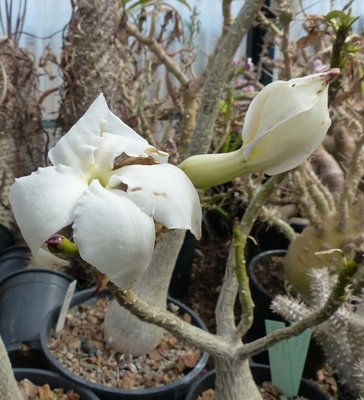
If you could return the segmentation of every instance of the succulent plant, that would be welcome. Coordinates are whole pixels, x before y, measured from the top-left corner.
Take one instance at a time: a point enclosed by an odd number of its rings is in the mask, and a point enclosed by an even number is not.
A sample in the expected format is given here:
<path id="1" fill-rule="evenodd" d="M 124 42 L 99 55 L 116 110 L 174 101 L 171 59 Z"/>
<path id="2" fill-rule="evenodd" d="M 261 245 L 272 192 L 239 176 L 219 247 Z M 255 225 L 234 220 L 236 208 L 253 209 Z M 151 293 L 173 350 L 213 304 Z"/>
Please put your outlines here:
<path id="1" fill-rule="evenodd" d="M 354 294 L 353 288 L 351 288 L 346 302 L 327 320 L 311 329 L 317 341 L 321 346 L 327 359 L 335 369 L 341 384 L 345 386 L 355 395 L 364 395 L 364 360 L 362 352 L 364 344 L 364 293 L 360 291 Z M 275 298 L 272 303 L 272 307 L 273 311 L 279 314 L 289 321 L 294 322 L 301 320 L 315 310 L 320 309 L 327 300 L 335 284 L 336 279 L 335 275 L 331 274 L 328 267 L 317 269 L 311 269 L 309 273 L 309 277 L 311 281 L 309 303 L 304 301 L 300 298 L 294 298 L 280 295 Z"/>

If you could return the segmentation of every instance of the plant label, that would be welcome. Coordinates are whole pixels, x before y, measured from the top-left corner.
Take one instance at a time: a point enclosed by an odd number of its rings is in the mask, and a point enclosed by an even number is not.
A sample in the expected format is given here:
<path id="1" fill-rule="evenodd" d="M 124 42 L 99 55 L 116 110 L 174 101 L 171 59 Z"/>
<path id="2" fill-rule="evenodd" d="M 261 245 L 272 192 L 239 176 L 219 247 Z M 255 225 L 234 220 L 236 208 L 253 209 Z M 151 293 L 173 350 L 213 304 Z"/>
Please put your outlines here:
<path id="1" fill-rule="evenodd" d="M 307 328 L 301 335 L 284 340 L 280 342 L 268 349 L 272 383 L 283 391 L 286 396 L 290 397 L 297 396 L 301 380 L 308 349 L 311 337 L 311 330 Z M 267 335 L 277 330 L 285 327 L 285 323 L 279 321 L 265 320 L 266 329 Z"/>
<path id="2" fill-rule="evenodd" d="M 77 280 L 73 280 L 70 284 L 66 293 L 64 301 L 60 311 L 55 330 L 55 332 L 58 332 L 63 329 L 68 311 L 70 306 L 71 301 L 76 288 L 77 282 Z"/>

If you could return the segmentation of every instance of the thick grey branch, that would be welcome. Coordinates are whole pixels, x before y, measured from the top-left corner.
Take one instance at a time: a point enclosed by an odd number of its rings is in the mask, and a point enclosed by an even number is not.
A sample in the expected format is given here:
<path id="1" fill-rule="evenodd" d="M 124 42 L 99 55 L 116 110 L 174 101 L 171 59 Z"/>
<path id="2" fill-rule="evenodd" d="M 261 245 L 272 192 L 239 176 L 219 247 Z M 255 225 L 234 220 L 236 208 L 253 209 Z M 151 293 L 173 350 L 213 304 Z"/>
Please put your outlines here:
<path id="1" fill-rule="evenodd" d="M 189 150 L 189 155 L 193 155 L 201 153 L 207 153 L 210 147 L 213 136 L 213 131 L 218 112 L 218 105 L 224 85 L 226 76 L 226 72 L 233 57 L 241 42 L 248 30 L 252 25 L 259 11 L 263 5 L 264 0 L 246 0 L 230 29 L 226 34 L 224 38 L 212 65 L 203 89 L 202 100 L 197 119 L 197 125 L 191 143 Z"/>
<path id="2" fill-rule="evenodd" d="M 232 335 L 236 329 L 234 313 L 234 306 L 238 290 L 238 284 L 235 271 L 235 258 L 234 245 L 232 244 L 230 248 L 226 266 L 224 278 L 215 311 L 217 326 L 217 334 L 227 337 Z"/>
<path id="3" fill-rule="evenodd" d="M 0 336 L 0 399 L 24 400 L 18 388 L 12 369 L 3 341 Z"/>
<path id="4" fill-rule="evenodd" d="M 200 349 L 208 352 L 215 357 L 229 357 L 231 358 L 239 344 L 234 344 L 218 336 L 202 330 L 182 320 L 172 313 L 150 305 L 138 298 L 135 293 L 129 290 L 121 290 L 109 281 L 107 287 L 113 295 L 120 305 L 145 322 L 154 324 L 167 330 L 177 338 L 182 340 Z"/>

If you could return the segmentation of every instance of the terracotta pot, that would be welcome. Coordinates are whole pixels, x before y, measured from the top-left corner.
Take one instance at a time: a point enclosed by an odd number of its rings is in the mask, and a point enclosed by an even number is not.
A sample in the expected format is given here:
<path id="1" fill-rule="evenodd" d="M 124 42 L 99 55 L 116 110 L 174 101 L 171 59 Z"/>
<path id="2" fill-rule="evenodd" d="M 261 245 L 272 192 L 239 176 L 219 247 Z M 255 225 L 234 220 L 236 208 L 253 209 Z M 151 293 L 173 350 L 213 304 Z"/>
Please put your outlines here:
<path id="1" fill-rule="evenodd" d="M 209 389 L 214 389 L 215 385 L 215 370 L 211 370 L 206 374 L 202 376 L 194 382 L 186 396 L 185 400 L 197 400 L 200 395 L 205 391 Z M 317 387 L 308 381 L 304 379 L 302 379 L 299 392 L 299 395 L 311 400 L 329 400 L 329 397 L 324 393 Z M 252 364 L 251 369 L 254 380 L 258 386 L 264 382 L 272 380 L 271 379 L 269 366 L 265 365 L 256 364 Z M 241 399 L 244 400 L 249 400 L 247 399 Z"/>
<path id="2" fill-rule="evenodd" d="M 68 379 L 93 391 L 103 400 L 145 400 L 149 399 L 160 400 L 176 400 L 183 399 L 191 384 L 197 377 L 205 367 L 208 358 L 208 354 L 204 353 L 195 368 L 190 371 L 183 377 L 170 384 L 157 388 L 135 389 L 122 389 L 109 387 L 87 381 L 75 375 L 67 370 L 56 358 L 50 351 L 48 347 L 48 337 L 53 330 L 59 314 L 59 309 L 55 309 L 49 315 L 42 328 L 40 337 L 43 351 L 48 361 L 52 368 Z M 169 301 L 177 305 L 182 311 L 182 313 L 188 313 L 192 319 L 192 324 L 201 328 L 207 330 L 206 326 L 200 318 L 189 308 L 175 299 L 169 298 Z M 75 306 L 83 303 L 90 299 L 94 293 L 94 289 L 79 292 L 73 299 L 70 306 Z"/>
<path id="3" fill-rule="evenodd" d="M 273 299 L 273 295 L 267 291 L 265 287 L 260 283 L 255 271 L 256 266 L 264 259 L 274 256 L 283 258 L 287 252 L 287 250 L 269 250 L 261 253 L 254 257 L 248 264 L 247 268 L 250 281 L 250 287 L 253 301 L 255 305 L 254 310 L 254 319 L 253 324 L 245 339 L 249 342 L 262 337 L 266 335 L 265 324 L 266 319 L 285 322 L 282 317 L 272 312 L 270 305 Z M 304 378 L 316 378 L 316 373 L 323 365 L 325 361 L 325 358 L 321 348 L 313 339 L 311 339 L 303 373 Z M 257 355 L 253 356 L 253 361 L 259 363 L 266 365 L 269 364 L 268 351 L 265 351 Z M 269 270 L 267 270 L 267 274 L 269 274 Z"/>
<path id="4" fill-rule="evenodd" d="M 59 388 L 67 391 L 72 390 L 76 393 L 80 395 L 80 400 L 100 400 L 99 397 L 90 391 L 76 384 L 53 372 L 39 369 L 15 368 L 14 373 L 16 380 L 21 381 L 19 380 L 27 379 L 36 385 L 41 386 L 48 384 L 51 389 Z"/>

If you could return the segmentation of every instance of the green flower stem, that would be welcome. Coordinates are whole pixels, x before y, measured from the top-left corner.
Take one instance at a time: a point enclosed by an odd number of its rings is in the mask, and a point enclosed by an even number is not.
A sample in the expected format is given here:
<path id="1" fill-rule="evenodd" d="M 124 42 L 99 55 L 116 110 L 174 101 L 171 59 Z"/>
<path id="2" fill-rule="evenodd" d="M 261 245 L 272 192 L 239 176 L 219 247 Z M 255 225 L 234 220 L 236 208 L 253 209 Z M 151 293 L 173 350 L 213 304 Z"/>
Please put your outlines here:
<path id="1" fill-rule="evenodd" d="M 205 154 L 192 156 L 183 161 L 179 166 L 184 171 L 196 188 L 206 189 L 210 187 L 228 182 L 249 172 L 253 172 L 253 169 L 243 161 L 242 148 L 235 151 L 227 153 L 209 154 Z"/>
<path id="2" fill-rule="evenodd" d="M 344 265 L 339 275 L 335 286 L 324 306 L 320 309 L 314 312 L 307 317 L 296 323 L 288 327 L 280 329 L 262 338 L 258 339 L 253 342 L 246 344 L 238 351 L 240 359 L 245 359 L 261 352 L 267 349 L 277 343 L 288 338 L 299 335 L 307 329 L 320 324 L 325 321 L 337 311 L 340 306 L 344 303 L 347 297 L 347 292 L 346 288 L 351 282 L 353 277 L 360 267 L 364 265 L 364 252 L 357 252 L 353 260 L 347 261 L 343 258 Z"/>
<path id="3" fill-rule="evenodd" d="M 246 239 L 242 231 L 242 227 L 240 225 L 236 225 L 233 229 L 233 234 L 235 250 L 235 262 L 236 274 L 239 285 L 239 291 L 238 291 L 240 303 L 242 308 L 241 322 L 242 330 L 238 333 L 242 336 L 249 330 L 252 325 L 253 321 L 253 317 L 254 305 L 251 295 L 249 284 L 249 280 L 246 269 L 246 264 L 244 254 L 244 250 Z"/>
<path id="4" fill-rule="evenodd" d="M 236 248 L 236 264 L 237 277 L 239 285 L 239 295 L 242 307 L 242 316 L 236 330 L 236 335 L 242 337 L 250 327 L 252 322 L 252 312 L 254 305 L 251 296 L 248 283 L 248 279 L 246 275 L 246 262 L 243 250 L 245 248 L 246 242 L 255 221 L 259 214 L 263 206 L 267 201 L 269 197 L 272 193 L 286 177 L 289 172 L 284 172 L 284 173 L 270 177 L 266 183 L 260 187 L 253 198 L 244 214 L 239 227 L 235 227 L 234 232 L 234 236 Z"/>

